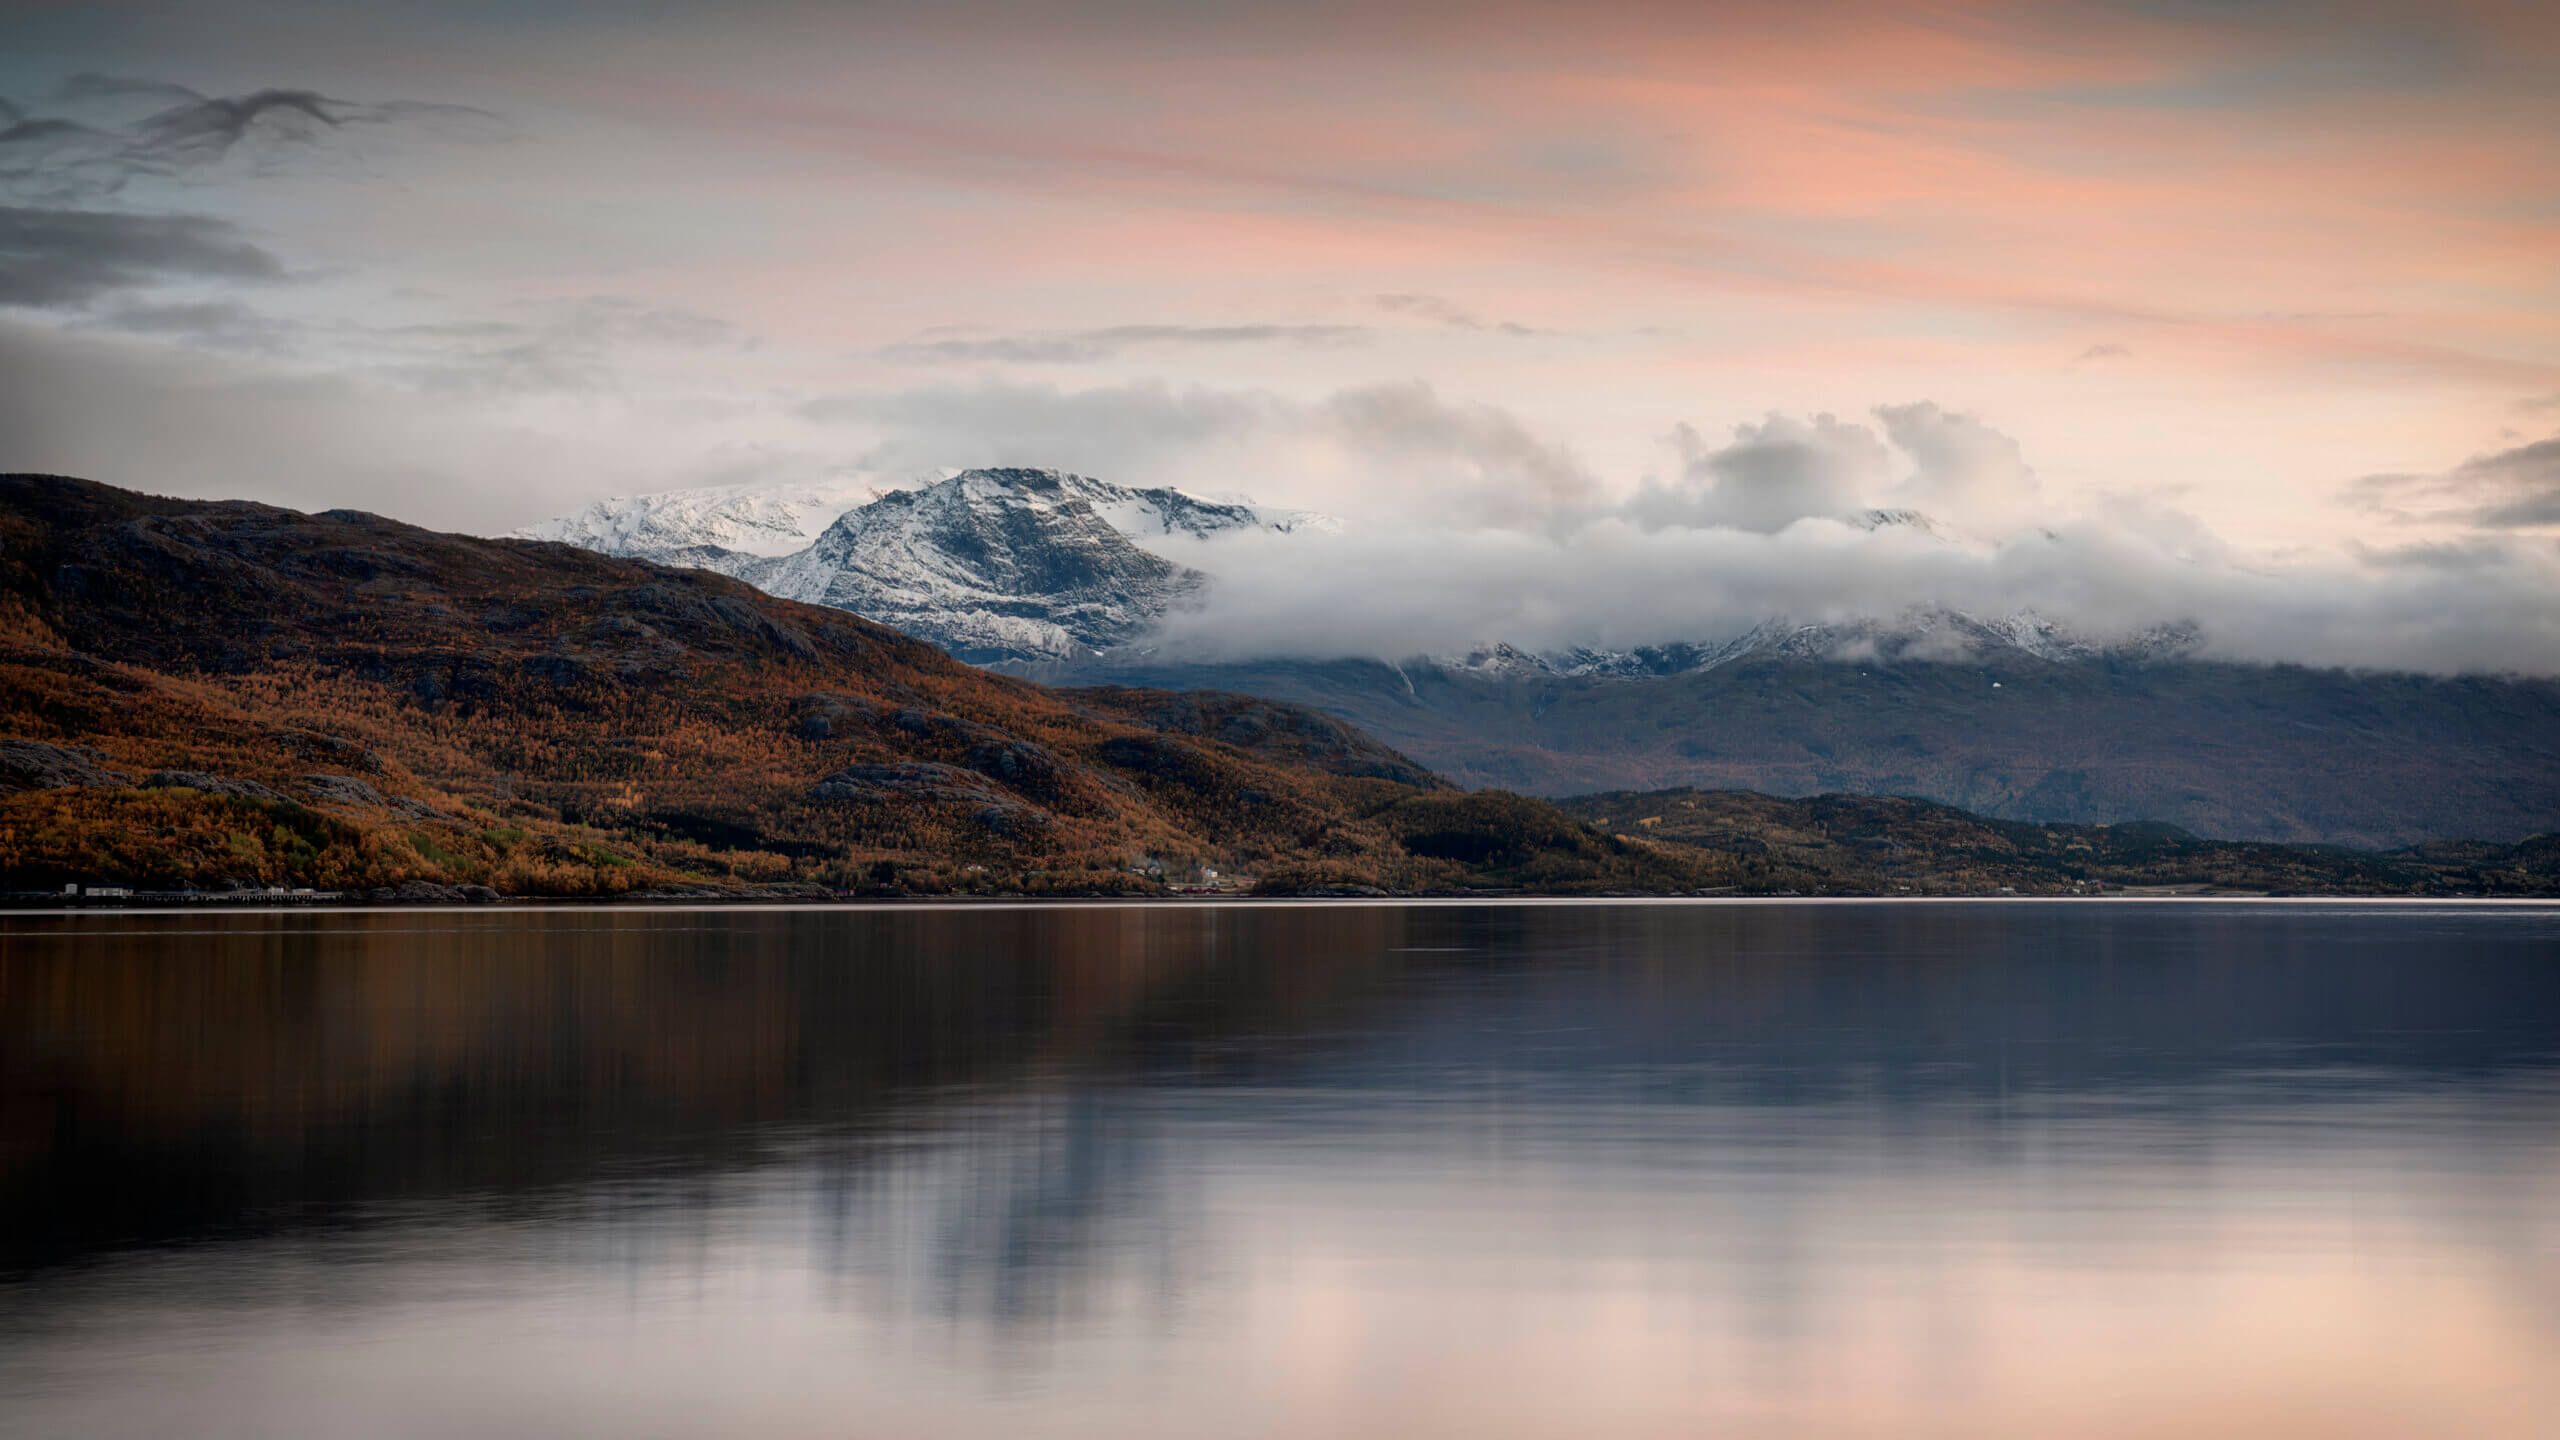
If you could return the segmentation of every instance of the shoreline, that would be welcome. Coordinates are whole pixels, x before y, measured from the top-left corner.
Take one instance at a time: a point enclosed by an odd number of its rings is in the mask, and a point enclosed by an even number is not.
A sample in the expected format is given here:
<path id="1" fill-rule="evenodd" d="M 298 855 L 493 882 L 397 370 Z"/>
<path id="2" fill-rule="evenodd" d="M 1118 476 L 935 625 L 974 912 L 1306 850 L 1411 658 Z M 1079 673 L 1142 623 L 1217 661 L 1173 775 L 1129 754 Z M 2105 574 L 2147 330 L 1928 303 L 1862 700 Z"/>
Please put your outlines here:
<path id="1" fill-rule="evenodd" d="M 308 914 L 488 914 L 650 912 L 662 913 L 771 912 L 1019 911 L 1048 909 L 1465 908 L 1872 905 L 2167 905 L 2356 906 L 2382 908 L 2560 909 L 2560 897 L 2184 894 L 2180 895 L 2029 896 L 1364 896 L 1257 897 L 1253 896 L 880 898 L 843 900 L 708 901 L 693 899 L 652 902 L 573 900 L 484 903 L 313 903 L 296 905 L 114 906 L 0 909 L 0 927 L 15 918 L 55 919 L 97 915 L 140 917 L 221 914 L 257 916 Z"/>

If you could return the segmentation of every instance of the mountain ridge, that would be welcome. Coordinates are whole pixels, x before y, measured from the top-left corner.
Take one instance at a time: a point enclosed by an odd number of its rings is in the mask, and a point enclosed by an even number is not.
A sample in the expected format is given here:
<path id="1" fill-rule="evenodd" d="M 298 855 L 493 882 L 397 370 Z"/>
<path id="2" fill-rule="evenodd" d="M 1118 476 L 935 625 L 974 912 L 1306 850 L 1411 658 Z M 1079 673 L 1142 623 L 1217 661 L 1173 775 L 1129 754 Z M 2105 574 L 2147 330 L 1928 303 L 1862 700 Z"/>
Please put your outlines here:
<path id="1" fill-rule="evenodd" d="M 971 662 L 1056 662 L 1091 658 L 1140 636 L 1202 587 L 1206 576 L 1143 548 L 1142 538 L 1198 540 L 1248 528 L 1285 533 L 1334 523 L 1319 514 L 1203 498 L 1171 487 L 1127 487 L 1057 469 L 988 466 L 909 488 L 777 490 L 761 497 L 747 486 L 608 501 L 516 532 L 516 538 L 554 539 L 605 553 L 714 570 L 782 597 L 845 609 L 931 641 Z M 796 548 L 780 550 L 833 496 L 850 501 Z"/>
<path id="2" fill-rule="evenodd" d="M 363 513 L 165 499 L 61 477 L 0 475 L 0 741 L 0 856 L 0 887 L 108 880 L 165 888 L 282 885 L 392 893 L 407 885 L 555 895 L 825 893 L 1152 893 L 1197 867 L 1256 875 L 1284 888 L 1335 885 L 1411 890 L 1498 884 L 1679 890 L 1700 882 L 1698 864 L 1598 836 L 1537 801 L 1466 795 L 1333 717 L 1251 697 L 1104 688 L 1063 693 L 962 665 L 934 646 L 844 612 L 767 596 L 731 578 L 543 542 L 449 536 Z M 1538 837 L 1498 856 L 1441 853 L 1429 838 L 1493 815 Z"/>
<path id="3" fill-rule="evenodd" d="M 2455 837 L 2513 840 L 2560 823 L 2560 681 L 2523 677 L 2429 677 L 2217 661 L 2196 625 L 2169 622 L 2115 637 L 2085 636 L 2030 610 L 1991 617 L 1925 604 L 1885 617 L 1802 622 L 1774 615 L 1730 635 L 1617 647 L 1590 645 L 1538 651 L 1492 640 L 1468 653 L 1430 657 L 1190 660 L 1153 644 L 1153 626 L 1217 582 L 1140 546 L 1176 527 L 1127 503 L 1138 492 L 1058 471 L 971 471 L 914 494 L 939 497 L 934 524 L 855 532 L 854 517 L 912 510 L 919 501 L 882 499 L 840 518 L 825 551 L 776 560 L 713 554 L 692 559 L 806 599 L 845 606 L 950 646 L 966 659 L 1055 684 L 1106 683 L 1231 689 L 1326 709 L 1464 783 L 1547 795 L 1696 783 L 1795 795 L 1837 791 L 1911 793 L 2004 819 L 2105 823 L 2151 818 L 2230 838 L 2386 847 Z M 1974 546 L 1916 510 L 1873 510 L 1843 523 Z M 1185 497 L 1211 523 L 1186 530 L 1193 537 L 1281 527 L 1253 506 L 1217 507 Z M 1001 522 L 1019 511 L 1045 518 L 1009 530 Z M 1214 570 L 1213 546 L 1182 552 Z"/>

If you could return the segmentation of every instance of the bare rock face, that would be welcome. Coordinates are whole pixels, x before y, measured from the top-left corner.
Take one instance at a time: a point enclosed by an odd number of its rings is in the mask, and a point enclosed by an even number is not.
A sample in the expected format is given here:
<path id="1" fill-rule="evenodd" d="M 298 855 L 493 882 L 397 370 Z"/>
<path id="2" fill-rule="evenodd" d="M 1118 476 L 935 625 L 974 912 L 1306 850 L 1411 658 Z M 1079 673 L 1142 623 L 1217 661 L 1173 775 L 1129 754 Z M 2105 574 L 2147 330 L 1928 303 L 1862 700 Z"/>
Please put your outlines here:
<path id="1" fill-rule="evenodd" d="M 154 772 L 144 779 L 143 788 L 185 788 L 208 794 L 226 795 L 269 802 L 282 802 L 287 798 L 269 786 L 253 780 L 199 771 L 163 770 Z"/>
<path id="2" fill-rule="evenodd" d="M 314 801 L 363 809 L 387 810 L 413 820 L 450 819 L 422 802 L 404 796 L 385 796 L 366 781 L 348 775 L 315 773 L 303 777 L 305 788 Z"/>
<path id="3" fill-rule="evenodd" d="M 130 776 L 106 768 L 104 752 L 86 746 L 64 746 L 31 740 L 15 739 L 0 742 L 0 792 L 77 787 L 120 787 L 132 784 Z"/>

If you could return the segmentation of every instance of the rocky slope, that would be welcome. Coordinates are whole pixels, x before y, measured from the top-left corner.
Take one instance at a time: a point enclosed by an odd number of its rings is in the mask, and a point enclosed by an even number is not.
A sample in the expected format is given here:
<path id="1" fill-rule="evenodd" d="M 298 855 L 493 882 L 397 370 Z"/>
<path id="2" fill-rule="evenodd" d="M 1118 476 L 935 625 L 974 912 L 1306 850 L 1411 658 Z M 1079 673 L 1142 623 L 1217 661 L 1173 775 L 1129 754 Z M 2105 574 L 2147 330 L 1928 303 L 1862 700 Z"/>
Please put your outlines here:
<path id="1" fill-rule="evenodd" d="M 1046 471 L 971 471 L 926 488 L 892 493 L 841 516 L 806 549 L 773 560 L 736 566 L 729 571 L 774 595 L 850 611 L 937 643 L 965 660 L 1085 658 L 1138 635 L 1203 583 L 1200 574 L 1140 548 L 1065 477 Z M 1150 508 L 1145 514 L 1169 527 L 1251 523 L 1241 516 Z"/>
<path id="2" fill-rule="evenodd" d="M 1201 585 L 1203 577 L 1144 548 L 1150 539 L 1201 538 L 1246 528 L 1287 532 L 1331 523 L 1319 515 L 1200 498 L 1172 488 L 1131 488 L 1054 469 L 965 470 L 929 485 L 881 491 L 727 488 L 613 500 L 517 532 L 612 554 L 711 569 L 787 598 L 844 609 L 934 642 L 973 663 L 1080 661 L 1138 637 Z M 837 499 L 834 517 L 811 532 L 811 521 Z"/>

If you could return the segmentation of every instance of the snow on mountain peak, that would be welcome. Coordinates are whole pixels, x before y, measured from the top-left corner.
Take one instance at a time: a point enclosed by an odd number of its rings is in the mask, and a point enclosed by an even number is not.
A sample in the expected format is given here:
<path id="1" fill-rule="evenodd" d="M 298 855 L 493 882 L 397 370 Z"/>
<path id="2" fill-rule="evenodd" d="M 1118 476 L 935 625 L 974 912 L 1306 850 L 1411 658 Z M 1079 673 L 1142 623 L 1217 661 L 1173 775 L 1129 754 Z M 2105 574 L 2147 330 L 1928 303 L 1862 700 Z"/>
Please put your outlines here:
<path id="1" fill-rule="evenodd" d="M 1336 528 L 1326 516 L 1201 497 L 1168 487 L 1132 488 L 1056 469 L 998 467 L 960 471 L 911 487 L 721 487 L 615 500 L 517 532 L 521 537 L 558 540 L 610 553 L 718 570 L 782 597 L 843 608 L 934 641 L 966 659 L 1078 659 L 1133 638 L 1198 589 L 1206 577 L 1144 547 L 1149 540 L 1205 540 L 1222 533 Z"/>

